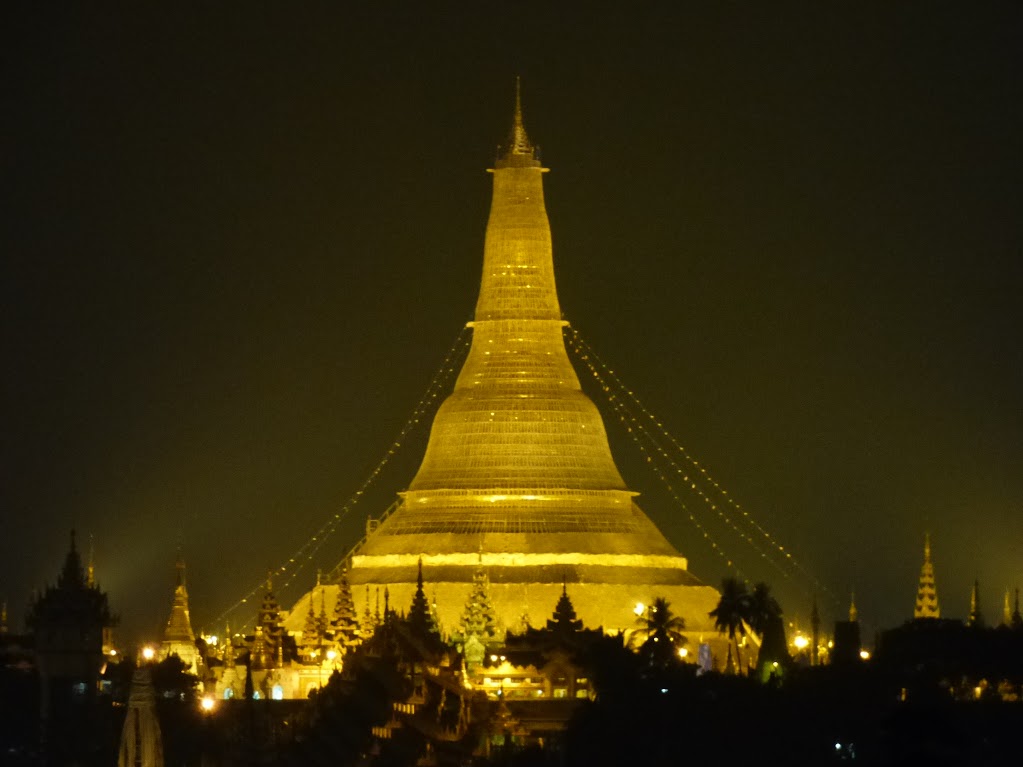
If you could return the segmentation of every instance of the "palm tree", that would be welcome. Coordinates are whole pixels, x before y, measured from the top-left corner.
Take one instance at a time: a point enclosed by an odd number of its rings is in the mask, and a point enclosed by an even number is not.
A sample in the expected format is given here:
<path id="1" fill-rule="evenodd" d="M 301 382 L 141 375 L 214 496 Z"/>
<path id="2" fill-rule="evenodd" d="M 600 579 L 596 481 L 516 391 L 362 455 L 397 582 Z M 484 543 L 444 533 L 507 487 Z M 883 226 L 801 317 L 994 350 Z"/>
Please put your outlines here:
<path id="1" fill-rule="evenodd" d="M 723 633 L 727 633 L 730 640 L 735 643 L 737 668 L 742 669 L 741 655 L 738 638 L 745 634 L 746 627 L 751 621 L 751 596 L 748 592 L 744 581 L 734 577 L 725 577 L 722 582 L 721 595 L 718 606 L 708 614 L 714 618 L 716 628 Z"/>
<path id="2" fill-rule="evenodd" d="M 780 680 L 780 674 L 789 666 L 791 659 L 787 650 L 781 605 L 770 593 L 770 588 L 765 582 L 758 582 L 753 588 L 750 598 L 751 609 L 750 613 L 750 625 L 753 631 L 760 635 L 760 646 L 758 654 L 757 669 L 759 675 L 764 682 L 777 674 Z"/>
<path id="3" fill-rule="evenodd" d="M 648 658 L 651 665 L 667 666 L 679 659 L 678 652 L 686 643 L 684 619 L 672 612 L 669 601 L 663 597 L 657 597 L 641 616 L 637 617 L 637 627 L 633 636 L 633 641 L 643 640 L 639 648 L 641 653 Z"/>
<path id="4" fill-rule="evenodd" d="M 770 588 L 765 582 L 758 582 L 754 586 L 749 598 L 750 605 L 749 618 L 750 627 L 763 638 L 766 631 L 775 619 L 780 618 L 782 614 L 782 610 L 778 602 L 770 593 Z"/>

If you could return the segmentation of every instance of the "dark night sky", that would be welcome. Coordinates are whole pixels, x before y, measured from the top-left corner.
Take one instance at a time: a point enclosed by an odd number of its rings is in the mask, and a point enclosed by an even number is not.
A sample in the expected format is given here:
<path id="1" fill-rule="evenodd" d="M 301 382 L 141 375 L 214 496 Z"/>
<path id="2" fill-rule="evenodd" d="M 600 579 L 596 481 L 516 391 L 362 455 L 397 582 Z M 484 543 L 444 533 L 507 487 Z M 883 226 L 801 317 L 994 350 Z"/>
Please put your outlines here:
<path id="1" fill-rule="evenodd" d="M 964 617 L 975 576 L 990 618 L 997 618 L 1004 588 L 1023 584 L 1023 268 L 1023 24 L 1018 6 L 915 3 L 844 8 L 668 4 L 598 16 L 592 4 L 554 15 L 546 4 L 459 4 L 459 13 L 381 11 L 385 3 L 301 4 L 242 3 L 216 11 L 32 9 L 0 20 L 2 96 L 4 418 L 0 589 L 18 626 L 31 590 L 55 579 L 72 525 L 95 540 L 98 574 L 129 634 L 155 635 L 167 617 L 177 542 L 188 560 L 193 620 L 201 628 L 295 551 L 352 494 L 397 434 L 475 304 L 490 191 L 486 169 L 509 124 L 514 74 L 522 74 L 527 128 L 542 147 L 561 301 L 567 318 L 716 478 L 841 599 L 854 586 L 868 636 L 910 615 L 925 529 L 933 535 L 939 593 L 946 615 Z M 627 437 L 608 418 L 613 450 L 641 505 L 688 557 L 695 574 L 716 585 L 725 569 L 640 463 Z M 320 564 L 332 565 L 415 472 L 427 434 L 420 429 L 325 551 Z M 749 576 L 772 581 L 789 613 L 806 616 L 809 596 L 724 534 L 720 540 Z M 824 598 L 828 621 L 841 611 Z"/>

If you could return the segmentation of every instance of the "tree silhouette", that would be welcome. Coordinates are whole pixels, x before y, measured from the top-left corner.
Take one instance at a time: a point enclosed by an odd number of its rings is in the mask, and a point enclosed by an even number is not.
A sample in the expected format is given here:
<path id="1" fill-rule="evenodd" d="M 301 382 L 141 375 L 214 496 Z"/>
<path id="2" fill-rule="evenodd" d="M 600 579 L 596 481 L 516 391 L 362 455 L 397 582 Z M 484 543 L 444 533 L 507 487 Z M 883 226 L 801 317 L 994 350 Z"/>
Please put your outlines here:
<path id="1" fill-rule="evenodd" d="M 152 684 L 158 696 L 162 698 L 191 702 L 196 699 L 198 688 L 198 677 L 190 673 L 188 666 L 176 653 L 172 653 L 151 667 L 151 678 Z"/>
<path id="2" fill-rule="evenodd" d="M 778 602 L 770 593 L 770 588 L 765 582 L 758 582 L 754 586 L 749 598 L 748 624 L 762 638 L 770 625 L 782 615 L 782 610 Z"/>
<path id="3" fill-rule="evenodd" d="M 663 597 L 657 597 L 641 616 L 637 617 L 637 627 L 633 636 L 635 641 L 643 640 L 638 650 L 649 664 L 664 668 L 678 662 L 680 658 L 678 652 L 687 641 L 683 633 L 686 624 L 682 617 L 673 614 L 668 601 Z"/>
<path id="4" fill-rule="evenodd" d="M 728 634 L 729 639 L 734 642 L 736 653 L 736 663 L 741 672 L 743 668 L 738 638 L 745 634 L 745 626 L 750 623 L 751 613 L 751 597 L 744 582 L 734 577 L 726 577 L 722 580 L 721 595 L 718 606 L 708 614 L 715 619 L 715 625 L 718 630 Z"/>

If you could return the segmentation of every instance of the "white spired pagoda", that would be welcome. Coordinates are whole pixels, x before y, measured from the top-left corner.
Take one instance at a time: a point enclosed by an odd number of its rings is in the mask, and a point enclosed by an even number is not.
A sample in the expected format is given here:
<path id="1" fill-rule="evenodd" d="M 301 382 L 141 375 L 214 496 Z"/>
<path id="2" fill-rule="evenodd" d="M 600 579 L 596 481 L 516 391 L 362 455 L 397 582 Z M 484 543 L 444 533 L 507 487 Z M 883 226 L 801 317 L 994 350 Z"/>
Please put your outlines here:
<path id="1" fill-rule="evenodd" d="M 643 513 L 614 463 L 601 415 L 582 389 L 565 349 L 562 315 L 556 291 L 550 229 L 544 203 L 543 167 L 524 127 L 518 93 L 511 132 L 494 165 L 492 204 L 485 238 L 482 280 L 472 328 L 472 346 L 453 390 L 436 413 L 423 462 L 396 509 L 379 524 L 347 563 L 358 614 L 374 609 L 364 601 L 386 589 L 391 607 L 405 610 L 415 591 L 419 561 L 442 628 L 455 628 L 478 571 L 489 577 L 491 601 L 504 628 L 519 629 L 525 616 L 537 625 L 550 615 L 565 587 L 585 625 L 613 630 L 634 627 L 636 606 L 665 596 L 693 634 L 717 635 L 707 614 L 717 605 L 718 592 L 689 573 L 686 560 Z"/>

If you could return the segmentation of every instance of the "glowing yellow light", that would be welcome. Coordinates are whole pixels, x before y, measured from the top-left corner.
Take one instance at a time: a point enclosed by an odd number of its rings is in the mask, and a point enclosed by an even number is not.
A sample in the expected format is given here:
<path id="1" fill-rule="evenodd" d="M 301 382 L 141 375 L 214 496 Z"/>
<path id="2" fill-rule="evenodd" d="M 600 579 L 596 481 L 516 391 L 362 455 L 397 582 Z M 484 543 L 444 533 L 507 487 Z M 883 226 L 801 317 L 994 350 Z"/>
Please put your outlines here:
<path id="1" fill-rule="evenodd" d="M 688 652 L 687 648 L 684 648 L 684 647 L 679 649 L 678 653 L 680 658 L 685 658 L 688 656 Z"/>
<path id="2" fill-rule="evenodd" d="M 118 654 L 116 650 L 117 649 L 111 649 L 109 653 L 110 656 L 115 656 Z"/>
<path id="3" fill-rule="evenodd" d="M 805 636 L 801 635 L 797 635 L 792 642 L 797 649 L 801 650 L 805 649 L 809 645 L 809 640 Z"/>
<path id="4" fill-rule="evenodd" d="M 860 658 L 863 660 L 868 660 L 871 656 L 870 652 L 866 650 L 861 650 L 859 654 Z"/>
<path id="5" fill-rule="evenodd" d="M 209 713 L 214 709 L 215 703 L 215 699 L 211 696 L 206 696 L 201 699 L 200 705 L 203 711 Z"/>
<path id="6" fill-rule="evenodd" d="M 327 658 L 331 661 L 333 661 L 337 656 L 337 655 L 336 651 L 332 649 L 327 652 Z"/>
<path id="7" fill-rule="evenodd" d="M 640 602 L 637 602 L 633 610 L 634 614 L 641 616 L 644 612 L 646 608 L 644 604 Z"/>
<path id="8" fill-rule="evenodd" d="M 147 661 L 151 661 L 155 656 L 155 651 L 151 646 L 147 646 L 142 649 L 142 655 L 143 659 Z"/>
<path id="9" fill-rule="evenodd" d="M 211 645 L 212 646 L 216 646 L 218 642 L 218 637 L 215 635 L 213 635 L 207 638 L 207 644 Z"/>

